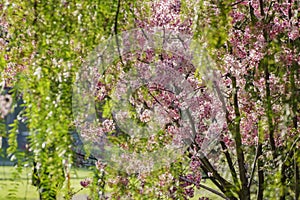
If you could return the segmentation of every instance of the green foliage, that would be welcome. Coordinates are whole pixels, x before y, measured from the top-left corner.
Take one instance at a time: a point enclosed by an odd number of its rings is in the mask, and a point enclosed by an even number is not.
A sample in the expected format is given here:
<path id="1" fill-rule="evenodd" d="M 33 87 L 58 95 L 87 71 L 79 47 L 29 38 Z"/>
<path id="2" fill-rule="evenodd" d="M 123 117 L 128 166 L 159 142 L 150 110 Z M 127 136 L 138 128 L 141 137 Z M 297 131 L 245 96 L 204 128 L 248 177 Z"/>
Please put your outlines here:
<path id="1" fill-rule="evenodd" d="M 220 50 L 225 44 L 228 37 L 228 33 L 231 26 L 229 14 L 232 8 L 231 4 L 235 2 L 231 0 L 219 1 L 211 1 L 199 0 L 197 6 L 197 12 L 195 13 L 197 21 L 195 21 L 194 35 L 195 39 L 199 40 L 199 42 L 204 44 L 207 48 L 211 57 L 216 60 L 218 59 L 216 51 Z"/>
<path id="2" fill-rule="evenodd" d="M 54 199 L 65 181 L 65 169 L 71 167 L 67 164 L 72 162 L 72 144 L 69 130 L 74 128 L 72 124 L 72 85 L 75 73 L 83 63 L 83 58 L 100 43 L 102 39 L 110 34 L 113 26 L 116 7 L 115 2 L 111 1 L 35 1 L 14 1 L 7 4 L 5 10 L 5 20 L 10 24 L 8 28 L 9 36 L 9 52 L 4 52 L 10 57 L 8 61 L 4 60 L 1 51 L 1 71 L 7 69 L 6 61 L 18 66 L 23 65 L 25 69 L 20 76 L 16 76 L 13 84 L 15 93 L 21 93 L 25 103 L 25 114 L 30 134 L 29 138 L 31 162 L 35 163 L 35 171 L 33 175 L 36 179 L 35 185 L 42 190 L 41 199 Z M 14 154 L 20 166 L 24 165 L 22 155 L 18 152 L 16 139 L 18 132 L 17 120 L 9 134 L 9 153 Z"/>

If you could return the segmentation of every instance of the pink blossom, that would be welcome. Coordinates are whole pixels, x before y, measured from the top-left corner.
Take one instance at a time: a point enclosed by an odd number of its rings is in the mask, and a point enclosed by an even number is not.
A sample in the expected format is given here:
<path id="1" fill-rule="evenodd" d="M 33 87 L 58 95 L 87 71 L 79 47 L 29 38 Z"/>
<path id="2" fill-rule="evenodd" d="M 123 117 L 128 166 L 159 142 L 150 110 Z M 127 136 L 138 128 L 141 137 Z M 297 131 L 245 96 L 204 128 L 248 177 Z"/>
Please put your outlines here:
<path id="1" fill-rule="evenodd" d="M 140 116 L 140 120 L 143 122 L 149 122 L 151 119 L 151 111 L 149 109 L 145 109 Z"/>
<path id="2" fill-rule="evenodd" d="M 232 10 L 231 14 L 230 14 L 232 18 L 233 18 L 232 23 L 237 23 L 235 22 L 241 21 L 245 18 L 245 14 L 241 12 L 233 11 Z"/>
<path id="3" fill-rule="evenodd" d="M 292 29 L 288 34 L 289 38 L 292 40 L 297 40 L 295 39 L 299 38 L 299 27 L 295 27 L 297 26 L 293 27 Z"/>
<path id="4" fill-rule="evenodd" d="M 80 181 L 80 185 L 85 188 L 89 186 L 91 183 L 91 179 L 90 178 L 86 178 L 85 180 Z"/>

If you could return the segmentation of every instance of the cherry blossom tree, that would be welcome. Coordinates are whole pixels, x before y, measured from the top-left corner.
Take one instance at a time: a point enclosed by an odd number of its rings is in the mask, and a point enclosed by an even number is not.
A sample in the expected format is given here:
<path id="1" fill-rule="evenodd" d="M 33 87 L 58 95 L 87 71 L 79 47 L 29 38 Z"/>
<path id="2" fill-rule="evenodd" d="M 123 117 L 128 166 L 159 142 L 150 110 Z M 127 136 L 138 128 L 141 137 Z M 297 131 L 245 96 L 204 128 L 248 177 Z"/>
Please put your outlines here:
<path id="1" fill-rule="evenodd" d="M 139 19 L 142 14 L 136 10 L 136 25 L 147 30 L 157 26 L 176 31 L 197 35 L 200 43 L 207 47 L 211 55 L 216 60 L 216 68 L 221 74 L 222 78 L 214 82 L 214 86 L 220 94 L 221 107 L 226 114 L 226 126 L 221 130 L 220 147 L 223 153 L 216 157 L 227 163 L 227 167 L 217 162 L 215 157 L 199 154 L 203 140 L 197 138 L 197 134 L 187 157 L 190 163 L 191 174 L 184 170 L 180 173 L 172 174 L 173 180 L 167 191 L 171 191 L 177 194 L 164 193 L 171 198 L 182 192 L 185 197 L 192 196 L 194 188 L 201 187 L 200 183 L 201 177 L 200 171 L 204 171 L 219 190 L 223 193 L 217 195 L 231 199 L 272 198 L 276 190 L 280 195 L 280 199 L 293 198 L 299 199 L 299 162 L 297 158 L 299 145 L 299 133 L 298 129 L 299 113 L 299 100 L 297 96 L 299 88 L 299 6 L 298 2 L 289 1 L 285 2 L 263 1 L 238 1 L 210 2 L 206 1 L 196 2 L 197 12 L 190 11 L 187 21 L 179 17 L 183 3 L 178 1 L 156 1 L 150 5 L 152 13 L 147 19 Z M 101 87 L 102 95 L 101 100 L 109 95 L 112 85 L 105 89 L 105 84 Z M 192 66 L 189 72 L 192 76 L 197 77 L 197 66 Z M 174 189 L 175 181 L 179 181 L 182 191 Z M 140 117 L 143 122 L 150 117 L 142 112 Z M 195 85 L 203 87 L 202 80 L 196 79 Z M 220 173 L 225 169 L 230 172 L 230 176 Z M 205 107 L 206 112 L 210 115 L 210 107 Z M 160 99 L 155 99 L 160 103 L 167 103 Z M 149 52 L 146 58 L 153 56 Z M 148 102 L 140 99 L 139 103 Z M 277 178 L 275 184 L 273 173 Z M 198 100 L 201 104 L 205 104 L 204 101 Z M 175 62 L 176 58 L 168 58 Z M 200 104 L 196 109 L 201 109 Z M 187 73 L 182 69 L 181 73 Z M 206 118 L 199 115 L 201 119 Z"/>

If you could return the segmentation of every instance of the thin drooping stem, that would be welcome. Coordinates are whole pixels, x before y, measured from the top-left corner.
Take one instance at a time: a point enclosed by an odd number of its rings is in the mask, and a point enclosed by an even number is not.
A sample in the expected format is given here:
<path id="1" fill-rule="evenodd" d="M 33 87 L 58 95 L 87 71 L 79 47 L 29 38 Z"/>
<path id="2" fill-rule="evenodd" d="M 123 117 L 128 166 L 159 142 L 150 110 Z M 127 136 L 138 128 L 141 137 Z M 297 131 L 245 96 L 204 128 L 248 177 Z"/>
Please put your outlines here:
<path id="1" fill-rule="evenodd" d="M 115 14 L 114 30 L 115 36 L 117 47 L 118 52 L 120 61 L 122 65 L 123 67 L 124 65 L 124 64 L 121 53 L 120 48 L 119 40 L 118 35 L 118 19 L 120 11 L 121 4 L 121 0 L 118 0 L 116 15 Z"/>
<path id="2" fill-rule="evenodd" d="M 275 127 L 273 121 L 273 114 L 271 98 L 270 83 L 270 75 L 268 63 L 263 60 L 259 63 L 261 64 L 264 70 L 265 89 L 266 91 L 266 108 L 268 123 L 269 133 L 269 137 L 271 148 L 273 153 L 273 157 L 275 160 L 277 156 L 276 151 L 276 147 L 274 137 L 274 133 Z M 260 7 L 261 15 L 263 16 L 265 15 L 264 11 L 263 0 L 260 0 Z M 265 40 L 267 41 L 268 39 L 267 32 L 265 28 L 263 28 L 263 35 Z"/>
<path id="3" fill-rule="evenodd" d="M 239 1 L 235 3 L 233 3 L 229 6 L 233 6 L 232 7 L 237 5 L 245 1 L 243 0 Z"/>

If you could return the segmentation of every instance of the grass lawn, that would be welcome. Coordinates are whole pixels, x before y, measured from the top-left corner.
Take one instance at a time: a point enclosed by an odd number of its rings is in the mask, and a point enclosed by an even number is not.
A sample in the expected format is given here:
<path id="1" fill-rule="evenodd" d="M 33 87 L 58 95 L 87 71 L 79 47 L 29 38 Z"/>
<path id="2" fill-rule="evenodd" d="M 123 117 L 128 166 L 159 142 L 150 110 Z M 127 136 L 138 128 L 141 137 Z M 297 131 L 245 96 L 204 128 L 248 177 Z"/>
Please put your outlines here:
<path id="1" fill-rule="evenodd" d="M 39 199 L 37 188 L 31 185 L 31 170 L 26 167 L 21 175 L 21 180 L 13 180 L 13 174 L 15 171 L 15 167 L 5 166 L 0 166 L 0 200 L 4 200 L 9 199 L 10 193 L 14 193 L 14 196 L 10 199 L 25 200 L 35 200 Z M 81 186 L 80 185 L 80 181 L 87 177 L 92 177 L 91 172 L 87 169 L 73 169 L 71 175 L 71 187 L 76 191 L 80 190 Z M 195 196 L 192 200 L 198 200 L 198 198 L 204 196 L 209 197 L 214 200 L 221 200 L 221 198 L 204 189 L 200 189 L 195 191 Z M 203 184 L 207 186 L 217 190 L 213 185 L 210 180 L 207 180 L 201 184 Z M 78 195 L 84 195 L 89 193 L 89 189 L 84 189 L 79 192 Z M 63 199 L 61 194 L 60 194 L 58 198 Z M 80 197 L 75 199 L 81 199 Z"/>
<path id="2" fill-rule="evenodd" d="M 9 199 L 11 193 L 12 195 L 12 193 L 16 196 L 11 196 L 11 199 L 24 200 L 35 200 L 39 199 L 37 188 L 31 185 L 31 173 L 30 175 L 31 170 L 27 168 L 24 169 L 22 174 L 21 175 L 21 179 L 17 180 L 13 180 L 13 173 L 15 172 L 15 168 L 14 167 L 6 166 L 0 166 L 0 200 L 4 200 Z M 80 190 L 81 186 L 80 185 L 80 181 L 87 177 L 92 177 L 90 176 L 91 172 L 89 170 L 85 169 L 74 169 L 71 174 L 71 187 L 76 191 Z M 79 195 L 88 194 L 89 192 L 87 188 L 86 190 L 82 190 L 77 194 Z M 63 194 L 59 195 L 62 200 L 62 195 Z"/>

